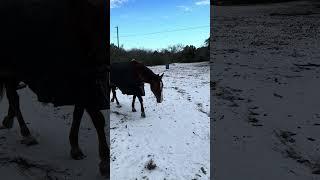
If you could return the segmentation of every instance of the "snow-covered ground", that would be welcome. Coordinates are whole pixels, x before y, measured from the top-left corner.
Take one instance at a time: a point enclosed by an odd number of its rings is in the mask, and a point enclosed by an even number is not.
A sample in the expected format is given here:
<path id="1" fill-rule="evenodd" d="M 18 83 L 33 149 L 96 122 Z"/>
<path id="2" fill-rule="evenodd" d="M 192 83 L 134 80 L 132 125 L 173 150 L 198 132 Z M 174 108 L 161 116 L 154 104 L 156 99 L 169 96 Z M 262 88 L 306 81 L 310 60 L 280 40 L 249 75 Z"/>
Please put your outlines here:
<path id="1" fill-rule="evenodd" d="M 164 86 L 164 101 L 158 105 L 150 90 L 149 85 L 146 85 L 146 95 L 144 99 L 146 118 L 140 118 L 140 105 L 136 99 L 136 108 L 138 112 L 131 112 L 131 96 L 122 95 L 118 90 L 118 97 L 123 108 L 118 108 L 112 103 L 111 110 L 111 180 L 118 180 L 144 179 L 157 180 L 200 179 L 208 180 L 210 175 L 209 142 L 210 137 L 209 128 L 209 63 L 196 63 L 192 64 L 172 64 L 169 70 L 165 70 L 164 66 L 150 67 L 157 73 L 165 73 L 163 78 Z M 82 120 L 79 136 L 80 146 L 87 157 L 82 160 L 72 160 L 69 154 L 70 148 L 68 137 L 69 130 L 71 126 L 73 107 L 69 106 L 55 108 L 50 105 L 43 105 L 36 100 L 36 96 L 27 88 L 18 91 L 20 98 L 22 112 L 32 134 L 39 141 L 38 145 L 27 147 L 20 143 L 21 137 L 17 121 L 12 130 L 0 130 L 0 179 L 34 180 L 53 179 L 73 179 L 81 180 L 102 179 L 99 174 L 98 167 L 99 160 L 98 153 L 98 142 L 95 129 L 87 113 Z M 7 99 L 5 97 L 0 104 L 0 121 L 6 115 L 8 107 Z M 156 165 L 156 169 L 150 170 L 145 169 L 146 163 L 152 159 Z M 106 118 L 110 114 L 105 111 Z"/>
<path id="2" fill-rule="evenodd" d="M 137 99 L 135 106 L 137 112 L 131 112 L 131 108 L 132 96 L 123 95 L 120 91 L 117 91 L 117 96 L 122 107 L 117 109 L 115 102 L 111 104 L 110 141 L 111 139 L 111 179 L 120 180 L 133 180 L 138 179 L 161 180 L 210 179 L 210 147 L 209 113 L 210 109 L 209 92 L 209 62 L 205 63 L 179 64 L 171 64 L 169 70 L 165 70 L 165 66 L 158 66 L 150 67 L 156 74 L 164 73 L 163 81 L 164 85 L 164 100 L 161 104 L 156 103 L 156 99 L 152 93 L 148 84 L 145 85 L 146 95 L 143 99 L 145 108 L 146 118 L 140 118 L 140 105 Z M 145 167 L 151 159 L 156 165 L 155 169 L 149 170 Z"/>
<path id="3" fill-rule="evenodd" d="M 212 162 L 215 169 L 212 173 L 216 180 L 235 179 L 244 180 L 296 179 L 303 180 L 320 179 L 319 171 L 320 155 L 320 92 L 319 80 L 320 74 L 320 3 L 307 1 L 294 2 L 275 4 L 267 4 L 255 6 L 230 6 L 220 7 L 212 6 L 211 11 L 212 35 L 211 48 L 211 77 L 212 99 L 214 135 L 214 142 Z"/>

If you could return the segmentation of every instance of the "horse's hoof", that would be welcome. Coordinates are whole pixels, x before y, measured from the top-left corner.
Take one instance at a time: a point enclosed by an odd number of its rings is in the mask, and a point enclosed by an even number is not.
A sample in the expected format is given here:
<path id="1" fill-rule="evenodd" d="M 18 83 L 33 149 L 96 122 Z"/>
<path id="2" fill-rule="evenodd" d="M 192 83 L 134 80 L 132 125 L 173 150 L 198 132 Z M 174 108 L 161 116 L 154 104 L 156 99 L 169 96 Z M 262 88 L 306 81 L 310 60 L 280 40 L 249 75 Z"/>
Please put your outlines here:
<path id="1" fill-rule="evenodd" d="M 119 104 L 115 107 L 119 108 L 123 107 Z"/>
<path id="2" fill-rule="evenodd" d="M 136 112 L 136 109 L 132 109 L 132 112 Z"/>
<path id="3" fill-rule="evenodd" d="M 86 157 L 79 148 L 75 148 L 70 150 L 72 151 L 70 152 L 72 159 L 77 160 L 81 160 L 85 158 Z"/>
<path id="4" fill-rule="evenodd" d="M 101 176 L 108 178 L 110 178 L 110 162 L 108 161 L 101 161 L 99 165 L 99 168 Z"/>
<path id="5" fill-rule="evenodd" d="M 144 112 L 142 112 L 141 115 L 142 118 L 145 118 L 146 116 Z"/>
<path id="6" fill-rule="evenodd" d="M 11 129 L 13 126 L 14 119 L 12 118 L 8 118 L 10 117 L 6 116 L 3 121 L 2 124 L 2 126 L 3 124 L 2 129 Z"/>
<path id="7" fill-rule="evenodd" d="M 37 140 L 33 137 L 31 136 L 26 136 L 28 137 L 24 137 L 21 141 L 21 144 L 25 144 L 26 146 L 30 146 L 38 144 Z"/>

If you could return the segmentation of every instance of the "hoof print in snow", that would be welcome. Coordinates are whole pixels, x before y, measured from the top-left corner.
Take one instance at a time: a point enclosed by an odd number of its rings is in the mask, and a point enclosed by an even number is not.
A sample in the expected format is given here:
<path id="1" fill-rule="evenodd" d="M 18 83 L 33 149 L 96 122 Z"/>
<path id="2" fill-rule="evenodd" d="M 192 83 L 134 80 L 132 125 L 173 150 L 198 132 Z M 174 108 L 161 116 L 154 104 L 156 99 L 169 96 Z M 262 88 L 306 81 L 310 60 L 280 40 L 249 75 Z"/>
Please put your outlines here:
<path id="1" fill-rule="evenodd" d="M 151 158 L 147 163 L 148 164 L 144 167 L 149 170 L 154 170 L 157 166 Z"/>
<path id="2" fill-rule="evenodd" d="M 249 111 L 249 115 L 256 116 L 260 114 L 252 111 Z"/>
<path id="3" fill-rule="evenodd" d="M 177 92 L 183 94 L 183 95 L 187 92 L 183 89 L 177 89 Z M 176 88 L 175 87 L 175 89 L 176 89 Z"/>
<path id="4" fill-rule="evenodd" d="M 288 143 L 293 143 L 296 141 L 291 137 L 296 135 L 296 133 L 293 133 L 288 131 L 284 131 L 280 130 L 280 132 L 275 132 L 276 135 L 279 139 L 282 144 L 286 146 L 286 148 L 284 151 L 285 156 L 289 158 L 293 159 L 297 162 L 306 166 L 310 168 L 310 167 L 314 167 L 315 170 L 315 168 L 320 169 L 320 168 L 317 168 L 318 166 L 307 159 L 298 151 L 292 147 L 291 148 L 291 144 Z"/>
<path id="5" fill-rule="evenodd" d="M 255 117 L 260 115 L 260 114 L 256 112 L 252 111 L 253 110 L 258 109 L 258 107 L 251 107 L 250 109 L 249 107 L 248 114 L 248 121 L 252 126 L 256 126 L 256 127 L 260 126 L 264 126 L 261 124 L 257 124 L 259 123 L 259 119 L 258 119 Z"/>
<path id="6" fill-rule="evenodd" d="M 249 122 L 252 123 L 258 123 L 259 121 L 259 120 L 253 117 L 249 117 Z"/>
<path id="7" fill-rule="evenodd" d="M 201 169 L 202 173 L 206 175 L 207 173 L 203 167 L 199 168 Z"/>
<path id="8" fill-rule="evenodd" d="M 204 110 L 203 109 L 203 104 L 202 103 L 198 103 L 196 104 L 198 108 L 198 112 L 199 110 L 200 112 L 205 114 L 209 116 L 210 118 L 210 114 Z"/>
<path id="9" fill-rule="evenodd" d="M 264 126 L 261 124 L 252 124 L 252 126 L 259 127 Z"/>
<path id="10" fill-rule="evenodd" d="M 115 161 L 117 159 L 116 156 L 112 156 L 111 159 L 113 161 Z"/>
<path id="11" fill-rule="evenodd" d="M 273 93 L 274 96 L 279 98 L 283 98 L 284 97 L 276 93 Z"/>
<path id="12" fill-rule="evenodd" d="M 259 120 L 253 117 L 249 117 L 248 120 L 249 123 L 253 126 L 257 127 L 264 126 L 262 124 L 258 124 L 259 122 Z"/>
<path id="13" fill-rule="evenodd" d="M 315 141 L 315 139 L 313 138 L 306 138 L 310 141 Z"/>
<path id="14" fill-rule="evenodd" d="M 291 138 L 297 134 L 295 133 L 294 133 L 287 131 L 280 131 L 280 136 L 283 141 L 293 143 L 295 142 L 295 139 Z"/>

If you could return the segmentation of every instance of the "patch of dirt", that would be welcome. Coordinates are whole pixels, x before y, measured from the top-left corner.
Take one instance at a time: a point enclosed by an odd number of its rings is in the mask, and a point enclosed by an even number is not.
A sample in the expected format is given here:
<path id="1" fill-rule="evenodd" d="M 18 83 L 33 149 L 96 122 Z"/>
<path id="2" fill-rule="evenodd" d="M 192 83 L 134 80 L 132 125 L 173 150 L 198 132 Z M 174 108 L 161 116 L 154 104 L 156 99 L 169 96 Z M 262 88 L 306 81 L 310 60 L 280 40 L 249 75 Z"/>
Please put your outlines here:
<path id="1" fill-rule="evenodd" d="M 154 170 L 157 166 L 154 162 L 153 158 L 152 160 L 151 158 L 147 163 L 145 167 L 146 169 L 150 170 Z"/>

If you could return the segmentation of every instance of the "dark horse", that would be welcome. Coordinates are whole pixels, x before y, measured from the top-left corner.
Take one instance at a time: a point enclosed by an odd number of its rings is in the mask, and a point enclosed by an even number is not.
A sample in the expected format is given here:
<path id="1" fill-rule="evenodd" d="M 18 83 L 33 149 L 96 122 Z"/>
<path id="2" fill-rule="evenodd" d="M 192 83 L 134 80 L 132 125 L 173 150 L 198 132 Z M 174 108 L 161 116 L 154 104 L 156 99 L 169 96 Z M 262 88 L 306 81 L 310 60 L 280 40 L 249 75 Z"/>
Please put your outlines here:
<path id="1" fill-rule="evenodd" d="M 109 150 L 104 129 L 106 120 L 100 110 L 109 109 L 108 76 L 109 66 L 107 52 L 107 37 L 109 28 L 107 28 L 107 15 L 109 10 L 105 0 L 56 0 L 34 1 L 11 0 L 0 2 L 0 84 L 0 95 L 5 91 L 9 104 L 8 113 L 2 123 L 2 128 L 12 128 L 14 117 L 18 120 L 20 131 L 24 139 L 23 143 L 30 145 L 38 143 L 30 133 L 21 113 L 19 105 L 19 97 L 16 91 L 19 86 L 19 82 L 24 82 L 37 95 L 39 102 L 52 103 L 56 106 L 74 105 L 73 119 L 69 137 L 71 148 L 71 158 L 76 159 L 83 159 L 84 155 L 79 147 L 78 136 L 81 119 L 85 110 L 88 112 L 96 129 L 99 141 L 100 169 L 101 174 L 109 177 L 110 167 Z"/>
<path id="2" fill-rule="evenodd" d="M 141 106 L 141 117 L 145 117 L 145 113 L 144 109 L 142 96 L 146 95 L 145 94 L 144 89 L 144 83 L 149 83 L 151 90 L 156 97 L 157 103 L 161 103 L 163 100 L 162 89 L 163 91 L 163 84 L 162 79 L 163 75 L 158 75 L 154 73 L 150 69 L 140 62 L 133 60 L 132 61 L 123 63 L 115 63 L 111 64 L 110 85 L 111 91 L 113 94 L 111 101 L 113 102 L 115 98 L 118 107 L 120 104 L 116 96 L 116 86 L 121 90 L 123 94 L 133 95 L 132 107 L 132 111 L 136 113 L 135 104 L 135 100 L 137 96 Z"/>

